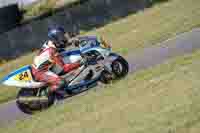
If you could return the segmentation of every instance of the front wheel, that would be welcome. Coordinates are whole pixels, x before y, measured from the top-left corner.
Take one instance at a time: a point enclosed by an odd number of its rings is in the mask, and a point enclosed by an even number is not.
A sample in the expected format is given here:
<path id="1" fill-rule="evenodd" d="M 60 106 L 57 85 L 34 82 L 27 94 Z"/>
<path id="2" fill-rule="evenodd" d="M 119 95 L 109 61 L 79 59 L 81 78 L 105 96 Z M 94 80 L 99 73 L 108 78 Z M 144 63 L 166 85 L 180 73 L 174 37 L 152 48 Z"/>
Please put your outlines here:
<path id="1" fill-rule="evenodd" d="M 54 102 L 55 98 L 54 94 L 49 94 L 47 90 L 48 89 L 34 89 L 22 88 L 18 93 L 16 103 L 19 109 L 23 112 L 28 114 L 32 114 L 37 111 L 42 111 L 40 110 L 46 109 L 51 106 Z"/>
<path id="2" fill-rule="evenodd" d="M 129 64 L 128 63 L 123 57 L 119 56 L 118 57 L 118 58 L 112 62 L 111 68 L 112 66 L 112 71 L 117 79 L 125 77 L 128 73 L 129 71 Z"/>

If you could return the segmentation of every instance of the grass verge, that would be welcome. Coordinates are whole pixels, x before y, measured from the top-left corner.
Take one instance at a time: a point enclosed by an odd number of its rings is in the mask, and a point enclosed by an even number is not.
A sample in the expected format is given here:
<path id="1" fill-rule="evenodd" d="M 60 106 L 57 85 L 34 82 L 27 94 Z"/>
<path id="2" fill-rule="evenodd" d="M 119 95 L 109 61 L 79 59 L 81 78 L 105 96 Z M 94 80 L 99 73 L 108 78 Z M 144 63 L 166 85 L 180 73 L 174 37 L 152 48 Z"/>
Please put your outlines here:
<path id="1" fill-rule="evenodd" d="M 85 31 L 81 31 L 85 34 L 93 34 L 102 35 L 113 44 L 114 51 L 118 52 L 125 55 L 125 54 L 133 52 L 136 50 L 141 49 L 145 47 L 149 47 L 178 34 L 179 33 L 189 30 L 200 25 L 200 18 L 199 20 L 200 12 L 200 1 L 196 0 L 169 0 L 168 2 L 155 5 L 153 7 L 129 16 L 116 22 L 107 25 L 103 27 L 98 29 L 94 29 L 93 31 L 85 33 Z M 0 71 L 0 78 L 1 78 L 11 71 L 16 69 L 22 66 L 27 64 L 31 64 L 34 53 L 32 53 L 12 61 L 8 63 L 1 66 Z M 17 92 L 15 88 L 11 89 L 7 87 L 1 86 L 0 95 L 0 103 L 7 101 L 11 99 L 14 99 Z"/>
<path id="2" fill-rule="evenodd" d="M 4 128 L 0 129 L 1 132 L 10 133 L 32 133 L 36 132 L 49 133 L 66 132 L 77 133 L 81 133 L 85 132 L 90 133 L 106 133 L 110 132 L 129 133 L 137 132 L 144 133 L 193 133 L 200 131 L 200 108 L 199 104 L 200 96 L 199 90 L 200 82 L 200 72 L 199 70 L 200 64 L 199 60 L 200 56 L 200 50 L 190 55 L 187 55 L 168 61 L 163 64 L 150 69 L 138 72 L 133 75 L 129 75 L 126 79 L 105 87 L 103 88 L 97 88 L 75 97 L 69 101 L 65 101 L 65 104 L 55 106 L 46 111 L 40 113 L 29 119 L 23 121 L 19 121 L 15 124 L 10 124 L 8 128 Z"/>
<path id="3" fill-rule="evenodd" d="M 23 22 L 24 21 L 37 17 L 44 14 L 53 14 L 54 11 L 59 8 L 65 5 L 71 4 L 71 3 L 79 1 L 77 0 L 39 0 L 41 1 L 32 4 L 23 8 L 24 12 L 25 12 L 23 16 L 24 18 Z"/>

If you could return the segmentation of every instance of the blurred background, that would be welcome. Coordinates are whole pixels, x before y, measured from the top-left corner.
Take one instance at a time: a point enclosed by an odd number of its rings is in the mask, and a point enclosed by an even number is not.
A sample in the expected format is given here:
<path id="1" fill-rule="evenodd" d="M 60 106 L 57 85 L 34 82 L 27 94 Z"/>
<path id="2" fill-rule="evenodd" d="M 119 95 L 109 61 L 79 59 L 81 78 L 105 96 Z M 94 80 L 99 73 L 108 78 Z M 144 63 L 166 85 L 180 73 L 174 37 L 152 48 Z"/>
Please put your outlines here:
<path id="1" fill-rule="evenodd" d="M 76 35 L 78 34 L 87 32 L 92 30 L 98 28 L 105 26 L 105 25 L 124 18 L 131 14 L 135 14 L 140 11 L 147 9 L 158 3 L 169 1 L 167 0 L 104 0 L 0 0 L 0 38 L 1 42 L 0 49 L 0 60 L 7 60 L 12 59 L 33 51 L 40 47 L 44 40 L 46 40 L 48 26 L 58 24 L 64 26 L 68 32 L 72 33 Z"/>
<path id="2" fill-rule="evenodd" d="M 16 3 L 21 7 L 28 5 L 29 5 L 35 2 L 39 1 L 41 0 L 0 0 L 0 7 L 2 7 L 12 4 L 16 4 Z"/>

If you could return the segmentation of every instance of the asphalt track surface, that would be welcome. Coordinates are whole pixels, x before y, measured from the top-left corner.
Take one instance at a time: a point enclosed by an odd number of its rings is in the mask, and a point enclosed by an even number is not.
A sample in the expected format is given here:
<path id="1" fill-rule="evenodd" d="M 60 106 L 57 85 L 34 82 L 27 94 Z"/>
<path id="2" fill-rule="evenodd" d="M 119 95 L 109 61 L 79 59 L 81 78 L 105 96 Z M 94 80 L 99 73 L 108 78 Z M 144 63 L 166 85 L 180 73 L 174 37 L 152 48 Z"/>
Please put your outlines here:
<path id="1" fill-rule="evenodd" d="M 175 37 L 161 43 L 157 45 L 155 45 L 149 48 L 145 48 L 134 53 L 130 53 L 127 57 L 127 59 L 130 65 L 130 71 L 133 72 L 140 70 L 141 70 L 160 64 L 169 59 L 173 57 L 180 56 L 194 52 L 196 50 L 200 49 L 200 29 L 195 29 L 191 31 L 186 33 L 181 34 Z M 10 102 L 0 105 L 0 127 L 1 127 L 5 126 L 11 122 L 14 122 L 19 119 L 26 119 L 31 116 L 25 114 L 20 111 L 16 106 L 15 101 L 10 101 Z"/>

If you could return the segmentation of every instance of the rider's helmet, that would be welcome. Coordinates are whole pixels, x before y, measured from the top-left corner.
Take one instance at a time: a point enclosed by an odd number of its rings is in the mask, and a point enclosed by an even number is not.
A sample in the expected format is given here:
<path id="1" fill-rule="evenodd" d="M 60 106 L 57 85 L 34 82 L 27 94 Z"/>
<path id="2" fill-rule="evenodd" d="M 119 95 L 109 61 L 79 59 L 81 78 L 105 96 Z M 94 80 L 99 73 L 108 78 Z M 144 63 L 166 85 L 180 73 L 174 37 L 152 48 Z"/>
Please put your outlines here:
<path id="1" fill-rule="evenodd" d="M 69 39 L 69 35 L 65 32 L 64 28 L 60 26 L 52 26 L 54 27 L 49 27 L 48 32 L 48 36 L 51 41 L 54 42 L 54 43 L 57 49 L 58 48 L 65 48 L 67 43 L 68 43 Z"/>

